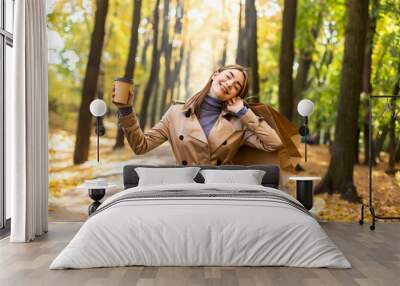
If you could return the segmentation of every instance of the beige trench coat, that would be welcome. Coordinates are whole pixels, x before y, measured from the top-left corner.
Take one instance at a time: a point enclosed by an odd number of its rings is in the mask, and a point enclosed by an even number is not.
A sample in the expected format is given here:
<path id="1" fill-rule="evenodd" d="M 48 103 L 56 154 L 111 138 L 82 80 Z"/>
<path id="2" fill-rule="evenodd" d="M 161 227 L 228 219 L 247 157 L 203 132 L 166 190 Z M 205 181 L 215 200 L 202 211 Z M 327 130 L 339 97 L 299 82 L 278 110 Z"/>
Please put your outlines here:
<path id="1" fill-rule="evenodd" d="M 282 142 L 276 131 L 268 125 L 264 119 L 256 115 L 250 108 L 240 119 L 224 110 L 222 111 L 210 132 L 207 138 L 194 111 L 193 113 L 194 108 L 189 106 L 185 110 L 183 104 L 176 103 L 171 106 L 156 125 L 146 132 L 141 131 L 136 115 L 132 113 L 126 116 L 119 118 L 119 124 L 122 128 L 126 136 L 128 142 L 135 154 L 143 154 L 153 149 L 168 140 L 172 148 L 176 161 L 177 165 L 210 165 L 233 164 L 233 159 L 241 146 L 245 145 L 265 151 L 270 152 L 276 151 L 282 147 Z"/>

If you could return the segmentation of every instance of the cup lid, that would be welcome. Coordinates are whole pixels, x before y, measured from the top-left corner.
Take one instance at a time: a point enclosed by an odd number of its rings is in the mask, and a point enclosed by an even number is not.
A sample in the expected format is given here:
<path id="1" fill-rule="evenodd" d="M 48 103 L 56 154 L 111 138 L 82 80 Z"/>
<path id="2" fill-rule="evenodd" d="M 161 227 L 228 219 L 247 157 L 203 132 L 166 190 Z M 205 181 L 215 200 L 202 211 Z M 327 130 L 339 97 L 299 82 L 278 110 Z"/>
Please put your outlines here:
<path id="1" fill-rule="evenodd" d="M 132 79 L 124 77 L 118 77 L 113 80 L 115 81 L 119 81 L 128 83 L 133 84 L 133 83 Z"/>

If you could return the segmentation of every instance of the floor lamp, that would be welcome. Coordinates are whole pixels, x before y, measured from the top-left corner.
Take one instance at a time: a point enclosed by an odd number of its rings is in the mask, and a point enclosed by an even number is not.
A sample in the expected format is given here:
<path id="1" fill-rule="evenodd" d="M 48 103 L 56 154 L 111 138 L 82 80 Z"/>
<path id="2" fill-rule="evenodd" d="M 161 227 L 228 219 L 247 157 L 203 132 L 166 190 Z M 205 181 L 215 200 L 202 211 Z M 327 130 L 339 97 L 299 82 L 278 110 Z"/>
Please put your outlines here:
<path id="1" fill-rule="evenodd" d="M 105 115 L 107 109 L 104 101 L 100 99 L 96 99 L 91 102 L 90 107 L 90 111 L 93 116 L 95 116 L 96 120 L 96 125 L 97 145 L 97 162 L 99 162 L 99 137 L 103 135 L 104 135 L 104 128 L 100 128 L 100 118 Z"/>
<path id="2" fill-rule="evenodd" d="M 300 128 L 299 132 L 305 139 L 305 162 L 307 162 L 307 141 L 309 132 L 308 125 L 308 117 L 313 113 L 314 109 L 314 104 L 311 100 L 307 99 L 303 99 L 298 103 L 297 108 L 298 113 L 304 118 L 303 124 Z"/>
<path id="3" fill-rule="evenodd" d="M 96 119 L 96 125 L 97 145 L 97 162 L 99 162 L 99 137 L 105 134 L 105 130 L 104 127 L 100 126 L 100 118 L 105 115 L 107 109 L 106 105 L 104 101 L 100 99 L 94 99 L 91 103 L 89 108 L 91 113 Z M 107 184 L 104 184 L 104 182 L 97 182 L 98 185 L 89 186 L 88 191 L 89 197 L 95 201 L 89 206 L 88 211 L 89 215 L 96 211 L 97 207 L 101 204 L 100 201 L 104 196 L 105 194 Z"/>

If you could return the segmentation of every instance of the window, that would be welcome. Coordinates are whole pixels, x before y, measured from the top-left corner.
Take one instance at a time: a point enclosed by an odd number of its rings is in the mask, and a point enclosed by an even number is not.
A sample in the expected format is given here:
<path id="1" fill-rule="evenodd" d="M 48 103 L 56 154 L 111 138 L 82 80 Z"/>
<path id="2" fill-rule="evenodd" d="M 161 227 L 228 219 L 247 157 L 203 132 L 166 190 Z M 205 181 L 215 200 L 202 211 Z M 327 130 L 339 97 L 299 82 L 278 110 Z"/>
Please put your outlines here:
<path id="1" fill-rule="evenodd" d="M 12 59 L 13 35 L 14 29 L 13 25 L 14 19 L 14 0 L 0 0 L 0 236 L 9 230 L 11 213 L 10 210 L 10 195 L 5 188 L 5 133 L 5 99 L 11 94 L 11 84 L 10 86 L 11 79 Z"/>

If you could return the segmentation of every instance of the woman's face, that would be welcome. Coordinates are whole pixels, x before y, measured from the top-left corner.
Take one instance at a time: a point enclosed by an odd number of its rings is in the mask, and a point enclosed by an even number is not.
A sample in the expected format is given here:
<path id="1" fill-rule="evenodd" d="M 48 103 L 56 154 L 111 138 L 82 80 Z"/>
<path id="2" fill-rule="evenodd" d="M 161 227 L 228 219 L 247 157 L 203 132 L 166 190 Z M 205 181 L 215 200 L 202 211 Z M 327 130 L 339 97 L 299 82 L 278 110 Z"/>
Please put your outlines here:
<path id="1" fill-rule="evenodd" d="M 242 89 L 244 84 L 244 79 L 245 81 L 244 75 L 240 70 L 234 69 L 227 69 L 213 75 L 212 77 L 213 81 L 209 91 L 210 95 L 214 95 L 218 99 L 222 101 L 226 101 L 232 98 L 237 96 Z"/>

